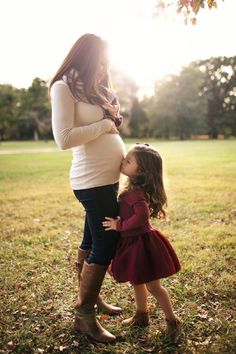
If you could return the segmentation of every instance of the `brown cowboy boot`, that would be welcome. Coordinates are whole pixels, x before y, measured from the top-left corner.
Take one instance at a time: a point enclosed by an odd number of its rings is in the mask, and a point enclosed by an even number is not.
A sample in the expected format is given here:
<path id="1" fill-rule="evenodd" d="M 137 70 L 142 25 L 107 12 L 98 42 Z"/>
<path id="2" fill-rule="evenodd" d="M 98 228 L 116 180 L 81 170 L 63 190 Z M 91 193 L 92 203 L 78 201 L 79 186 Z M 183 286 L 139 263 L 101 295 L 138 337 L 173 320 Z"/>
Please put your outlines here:
<path id="1" fill-rule="evenodd" d="M 119 315 L 122 311 L 121 307 L 110 305 L 104 301 L 100 295 L 99 295 L 97 299 L 97 300 L 96 304 L 99 310 L 101 310 L 101 311 L 111 315 Z"/>
<path id="2" fill-rule="evenodd" d="M 122 324 L 129 326 L 139 326 L 144 327 L 149 325 L 149 316 L 148 312 L 144 312 L 139 310 L 136 310 L 135 315 L 130 318 L 126 319 L 122 321 Z"/>
<path id="3" fill-rule="evenodd" d="M 167 334 L 171 340 L 171 341 L 173 344 L 177 344 L 179 342 L 181 335 L 182 325 L 181 327 L 181 322 L 178 317 L 174 317 L 173 319 L 166 319 L 167 327 Z"/>
<path id="4" fill-rule="evenodd" d="M 121 313 L 122 311 L 123 310 L 119 307 L 107 304 L 102 298 L 99 294 L 96 304 L 98 309 L 108 314 L 113 315 L 117 315 Z M 84 261 L 86 260 L 90 253 L 91 249 L 87 250 L 84 250 L 80 248 L 78 248 L 78 252 L 77 261 L 75 262 L 78 274 L 78 282 L 80 286 L 81 271 L 82 273 L 83 265 Z"/>
<path id="5" fill-rule="evenodd" d="M 81 273 L 83 268 L 83 264 L 84 262 L 88 257 L 91 250 L 92 249 L 84 250 L 78 247 L 77 260 L 75 263 L 76 269 L 77 269 L 78 281 L 78 285 L 80 285 L 81 275 Z"/>
<path id="6" fill-rule="evenodd" d="M 75 320 L 74 325 L 75 329 L 89 336 L 93 339 L 100 342 L 106 343 L 114 341 L 117 338 L 109 332 L 103 328 L 96 318 L 94 305 L 95 305 L 104 277 L 106 272 L 107 266 L 96 264 L 88 264 L 85 260 L 81 276 L 79 294 L 77 304 L 75 310 Z"/>

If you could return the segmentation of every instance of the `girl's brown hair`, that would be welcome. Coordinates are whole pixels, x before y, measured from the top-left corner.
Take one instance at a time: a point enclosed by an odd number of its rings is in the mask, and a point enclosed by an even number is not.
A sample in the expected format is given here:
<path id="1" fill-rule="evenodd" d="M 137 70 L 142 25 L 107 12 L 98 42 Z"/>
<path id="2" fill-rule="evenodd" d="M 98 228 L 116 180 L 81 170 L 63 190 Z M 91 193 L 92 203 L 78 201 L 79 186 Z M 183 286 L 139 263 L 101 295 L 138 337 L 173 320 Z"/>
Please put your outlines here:
<path id="1" fill-rule="evenodd" d="M 135 177 L 129 178 L 125 187 L 121 195 L 126 191 L 137 187 L 144 191 L 148 201 L 151 213 L 150 216 L 155 217 L 161 218 L 166 216 L 164 208 L 167 204 L 167 198 L 164 187 L 163 180 L 163 172 L 162 159 L 159 153 L 153 148 L 148 145 L 142 144 L 137 144 L 129 150 L 134 156 L 136 160 L 138 167 L 137 175 Z"/>
<path id="2" fill-rule="evenodd" d="M 70 71 L 73 70 L 78 73 L 79 79 L 83 84 L 83 92 L 86 98 L 89 103 L 103 105 L 106 101 L 106 89 L 109 88 L 110 82 L 108 71 L 105 74 L 102 80 L 98 85 L 96 81 L 96 77 L 99 67 L 101 55 L 107 50 L 107 43 L 98 36 L 87 33 L 80 37 L 75 43 L 65 58 L 63 62 L 53 78 L 52 79 L 49 86 L 49 92 L 54 82 L 62 79 L 64 75 L 69 75 Z M 77 78 L 76 76 L 75 79 L 68 83 L 71 91 L 75 98 L 77 98 L 76 90 Z"/>

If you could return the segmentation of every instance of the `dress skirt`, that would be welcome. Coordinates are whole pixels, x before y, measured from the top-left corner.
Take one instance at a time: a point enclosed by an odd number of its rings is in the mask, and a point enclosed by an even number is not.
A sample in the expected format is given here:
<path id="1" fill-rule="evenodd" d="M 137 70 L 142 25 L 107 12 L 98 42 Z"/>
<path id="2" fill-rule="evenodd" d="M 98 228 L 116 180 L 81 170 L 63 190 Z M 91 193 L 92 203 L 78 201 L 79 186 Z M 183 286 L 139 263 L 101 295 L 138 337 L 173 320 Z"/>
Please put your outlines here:
<path id="1" fill-rule="evenodd" d="M 159 230 L 151 228 L 151 229 L 137 235 L 121 236 L 115 257 L 112 262 L 111 270 L 115 279 L 119 282 L 126 282 L 128 281 L 133 284 L 140 284 L 149 282 L 158 279 L 168 277 L 176 273 L 180 270 L 180 263 L 176 254 L 168 238 L 162 234 Z"/>

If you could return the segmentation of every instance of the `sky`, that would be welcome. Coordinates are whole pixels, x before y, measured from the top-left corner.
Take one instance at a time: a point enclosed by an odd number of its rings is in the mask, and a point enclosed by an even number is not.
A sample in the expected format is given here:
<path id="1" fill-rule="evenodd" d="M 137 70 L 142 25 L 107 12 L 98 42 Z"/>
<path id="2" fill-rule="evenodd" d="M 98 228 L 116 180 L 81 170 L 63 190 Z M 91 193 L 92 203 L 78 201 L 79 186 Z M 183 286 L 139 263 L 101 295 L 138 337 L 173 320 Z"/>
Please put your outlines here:
<path id="1" fill-rule="evenodd" d="M 0 84 L 10 84 L 18 88 L 29 87 L 36 76 L 48 81 L 53 76 L 71 47 L 78 38 L 85 33 L 95 33 L 108 41 L 110 45 L 111 65 L 117 68 L 134 79 L 144 93 L 148 94 L 152 89 L 154 82 L 162 78 L 166 75 L 178 73 L 183 65 L 188 65 L 191 61 L 223 55 L 228 56 L 236 55 L 236 43 L 235 39 L 236 27 L 235 15 L 236 11 L 236 0 L 218 0 L 218 9 L 200 11 L 197 17 L 198 21 L 196 26 L 184 25 L 183 18 L 175 14 L 166 16 L 153 17 L 155 0 L 0 0 L 1 19 L 0 24 Z"/>

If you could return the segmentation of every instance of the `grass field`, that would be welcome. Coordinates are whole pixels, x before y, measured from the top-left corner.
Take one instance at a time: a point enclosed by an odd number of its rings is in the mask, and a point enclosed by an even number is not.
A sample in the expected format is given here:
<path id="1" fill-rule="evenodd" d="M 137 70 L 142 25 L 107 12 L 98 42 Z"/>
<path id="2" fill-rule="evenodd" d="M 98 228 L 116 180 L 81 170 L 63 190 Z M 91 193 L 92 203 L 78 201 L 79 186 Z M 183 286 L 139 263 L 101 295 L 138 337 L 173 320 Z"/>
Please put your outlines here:
<path id="1" fill-rule="evenodd" d="M 54 142 L 0 143 L 0 180 L 1 224 L 0 259 L 1 271 L 1 338 L 0 353 L 124 353 L 222 353 L 232 354 L 236 352 L 235 320 L 235 250 L 236 218 L 236 140 L 227 141 L 190 141 L 152 142 L 159 150 L 164 159 L 165 181 L 169 202 L 167 221 L 154 222 L 171 240 L 181 261 L 182 271 L 177 275 L 162 281 L 169 290 L 176 313 L 180 316 L 184 324 L 183 338 L 178 348 L 171 346 L 165 335 L 165 325 L 162 314 L 154 300 L 150 296 L 151 325 L 146 329 L 128 329 L 121 326 L 121 320 L 131 314 L 134 308 L 133 290 L 126 284 L 116 284 L 114 280 L 107 275 L 102 290 L 103 297 L 111 303 L 119 303 L 125 309 L 122 316 L 114 317 L 98 314 L 101 322 L 107 329 L 118 336 L 117 343 L 110 345 L 92 343 L 85 337 L 73 331 L 73 309 L 77 293 L 76 274 L 74 268 L 74 263 L 78 242 L 81 238 L 83 226 L 83 210 L 71 192 L 68 178 L 71 156 L 71 151 L 58 151 Z M 133 142 L 128 140 L 127 146 Z"/>

